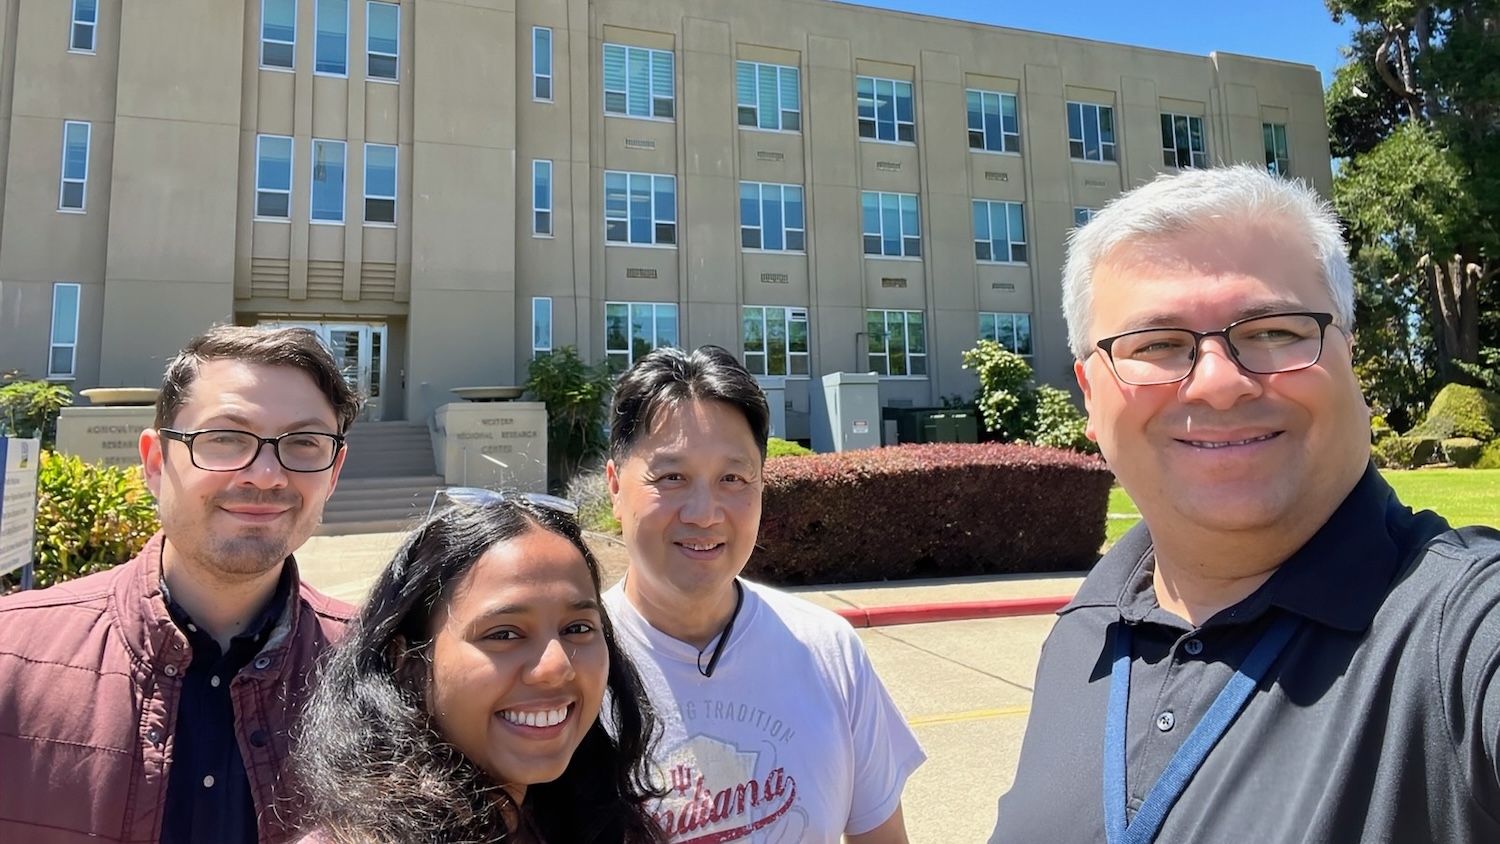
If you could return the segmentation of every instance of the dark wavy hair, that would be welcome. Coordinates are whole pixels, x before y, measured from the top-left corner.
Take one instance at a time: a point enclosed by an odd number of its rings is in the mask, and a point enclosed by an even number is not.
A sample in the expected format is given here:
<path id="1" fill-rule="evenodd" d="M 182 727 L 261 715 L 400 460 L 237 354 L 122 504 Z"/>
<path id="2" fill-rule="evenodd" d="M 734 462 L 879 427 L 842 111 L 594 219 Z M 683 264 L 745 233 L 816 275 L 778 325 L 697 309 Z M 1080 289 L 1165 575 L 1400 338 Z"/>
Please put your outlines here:
<path id="1" fill-rule="evenodd" d="M 489 548 L 534 529 L 547 530 L 567 538 L 582 554 L 598 597 L 600 570 L 573 517 L 513 497 L 480 506 L 457 503 L 428 518 L 414 530 L 385 568 L 345 638 L 325 657 L 316 686 L 300 720 L 294 762 L 308 804 L 305 824 L 332 841 L 391 842 L 437 841 L 470 844 L 514 840 L 517 822 L 549 842 L 665 842 L 645 805 L 663 792 L 652 784 L 649 759 L 658 724 L 636 669 L 620 649 L 607 614 L 601 621 L 609 659 L 605 706 L 557 780 L 528 786 L 521 806 L 485 772 L 441 736 L 425 705 L 430 677 L 433 620 L 454 587 Z"/>
<path id="2" fill-rule="evenodd" d="M 658 413 L 664 408 L 691 401 L 720 401 L 732 407 L 743 415 L 759 449 L 762 459 L 766 457 L 770 426 L 770 413 L 766 396 L 754 377 L 727 349 L 714 345 L 704 345 L 690 352 L 674 347 L 659 348 L 642 357 L 618 378 L 611 410 L 609 456 L 616 461 L 623 460 L 637 441 L 649 431 Z"/>

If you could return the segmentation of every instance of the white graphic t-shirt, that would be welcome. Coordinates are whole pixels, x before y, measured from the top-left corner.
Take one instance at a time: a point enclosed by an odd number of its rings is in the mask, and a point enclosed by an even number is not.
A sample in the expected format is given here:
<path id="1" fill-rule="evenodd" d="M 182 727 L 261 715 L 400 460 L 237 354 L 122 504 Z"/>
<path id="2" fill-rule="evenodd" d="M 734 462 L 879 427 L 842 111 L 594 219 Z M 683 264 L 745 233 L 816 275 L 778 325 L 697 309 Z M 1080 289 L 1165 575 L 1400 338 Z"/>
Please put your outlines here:
<path id="1" fill-rule="evenodd" d="M 744 601 L 711 679 L 698 671 L 698 649 L 653 629 L 628 602 L 619 584 L 604 594 L 605 604 L 622 646 L 635 662 L 665 730 L 656 751 L 657 775 L 671 791 L 652 811 L 673 844 L 838 842 L 841 835 L 867 832 L 888 819 L 898 806 L 906 778 L 927 758 L 875 672 L 851 625 L 833 613 L 768 587 L 742 581 Z"/>

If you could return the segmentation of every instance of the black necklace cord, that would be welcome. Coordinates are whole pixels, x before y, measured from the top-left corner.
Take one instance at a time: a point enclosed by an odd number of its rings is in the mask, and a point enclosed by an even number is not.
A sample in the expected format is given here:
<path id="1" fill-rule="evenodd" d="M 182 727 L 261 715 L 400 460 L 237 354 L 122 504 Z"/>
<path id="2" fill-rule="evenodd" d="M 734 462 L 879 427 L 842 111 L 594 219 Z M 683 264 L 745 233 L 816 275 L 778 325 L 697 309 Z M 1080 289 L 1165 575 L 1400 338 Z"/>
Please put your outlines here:
<path id="1" fill-rule="evenodd" d="M 703 651 L 698 652 L 697 666 L 701 675 L 708 679 L 712 676 L 721 657 L 725 646 L 732 632 L 734 624 L 743 603 L 743 588 L 737 578 L 734 582 L 736 593 L 736 603 L 733 611 L 728 621 L 720 634 L 711 654 L 706 669 L 702 663 Z"/>

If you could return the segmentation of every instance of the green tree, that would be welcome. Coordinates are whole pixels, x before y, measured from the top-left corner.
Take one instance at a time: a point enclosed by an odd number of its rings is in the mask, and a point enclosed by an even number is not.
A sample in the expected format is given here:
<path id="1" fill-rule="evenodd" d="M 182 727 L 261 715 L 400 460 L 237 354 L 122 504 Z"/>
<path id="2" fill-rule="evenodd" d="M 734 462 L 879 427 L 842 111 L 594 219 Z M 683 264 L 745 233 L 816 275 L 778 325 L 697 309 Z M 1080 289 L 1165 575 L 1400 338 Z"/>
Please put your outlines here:
<path id="1" fill-rule="evenodd" d="M 1412 335 L 1431 339 L 1434 380 L 1424 389 L 1452 381 L 1474 381 L 1468 368 L 1480 362 L 1481 349 L 1499 345 L 1480 316 L 1500 273 L 1500 148 L 1500 0 L 1465 2 L 1417 2 L 1413 0 L 1326 0 L 1334 19 L 1357 24 L 1345 65 L 1338 70 L 1326 94 L 1332 152 L 1341 158 L 1333 199 L 1346 222 L 1366 308 L 1410 307 L 1405 320 Z M 1390 326 L 1359 339 L 1378 355 L 1381 340 L 1408 335 Z M 1396 381 L 1427 382 L 1427 374 L 1415 367 Z M 1387 377 L 1407 360 L 1398 354 L 1392 364 L 1379 368 Z"/>
<path id="2" fill-rule="evenodd" d="M 1086 421 L 1067 392 L 1048 385 L 1036 386 L 1033 381 L 1033 370 L 1023 357 L 1008 350 L 994 341 L 981 340 L 976 347 L 963 353 L 964 368 L 975 372 L 981 383 L 974 402 L 988 431 L 1001 441 L 1021 442 L 1090 453 L 1097 452 L 1097 445 L 1086 437 Z"/>
<path id="3" fill-rule="evenodd" d="M 607 403 L 613 387 L 614 373 L 607 363 L 591 365 L 580 358 L 575 347 L 567 346 L 536 357 L 530 362 L 525 388 L 528 397 L 546 403 L 548 414 L 548 464 L 549 486 L 556 491 L 565 490 L 568 480 L 583 467 L 603 455 L 608 443 L 605 431 Z"/>
<path id="4" fill-rule="evenodd" d="M 40 437 L 43 448 L 52 449 L 56 436 L 56 421 L 61 409 L 74 403 L 72 392 L 66 385 L 22 379 L 18 370 L 0 374 L 0 436 Z"/>

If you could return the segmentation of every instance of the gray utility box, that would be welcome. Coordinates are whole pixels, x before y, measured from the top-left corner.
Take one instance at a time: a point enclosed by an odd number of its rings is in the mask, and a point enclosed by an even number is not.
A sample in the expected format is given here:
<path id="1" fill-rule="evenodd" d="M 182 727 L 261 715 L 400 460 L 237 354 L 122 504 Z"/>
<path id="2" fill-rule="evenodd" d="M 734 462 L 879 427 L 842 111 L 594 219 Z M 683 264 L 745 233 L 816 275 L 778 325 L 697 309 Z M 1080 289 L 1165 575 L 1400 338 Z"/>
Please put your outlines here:
<path id="1" fill-rule="evenodd" d="M 782 376 L 757 376 L 756 379 L 767 399 L 769 413 L 770 431 L 771 436 L 783 439 L 790 439 L 787 429 L 785 399 L 785 388 L 786 378 Z"/>
<path id="2" fill-rule="evenodd" d="M 822 381 L 835 452 L 879 447 L 881 443 L 881 410 L 879 402 L 879 376 L 874 373 L 833 372 L 822 377 Z"/>

